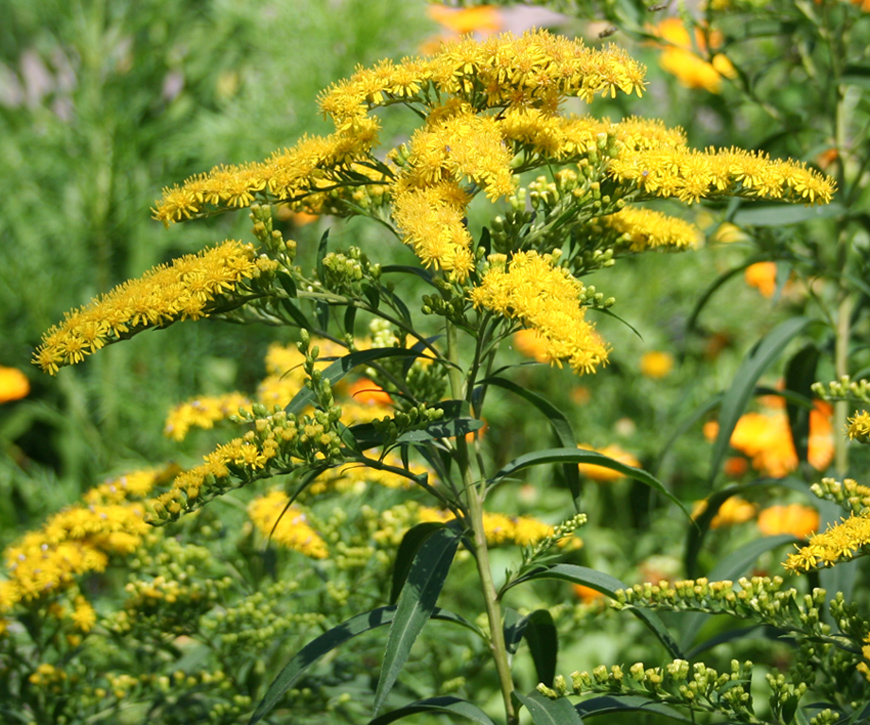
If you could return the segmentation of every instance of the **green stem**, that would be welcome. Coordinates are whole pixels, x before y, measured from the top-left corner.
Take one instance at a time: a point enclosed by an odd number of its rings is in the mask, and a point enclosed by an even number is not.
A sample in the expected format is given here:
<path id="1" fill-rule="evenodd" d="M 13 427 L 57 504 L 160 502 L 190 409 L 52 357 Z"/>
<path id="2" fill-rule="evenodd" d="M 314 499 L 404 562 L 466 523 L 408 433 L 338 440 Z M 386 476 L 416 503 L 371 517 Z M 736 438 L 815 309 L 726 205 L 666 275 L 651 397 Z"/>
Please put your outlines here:
<path id="1" fill-rule="evenodd" d="M 483 502 L 485 494 L 485 481 L 480 483 L 480 488 L 473 480 L 470 463 L 468 445 L 463 435 L 456 438 L 456 459 L 461 474 L 468 512 L 468 523 L 472 531 L 472 540 L 490 632 L 490 650 L 496 669 L 505 709 L 507 725 L 518 725 L 519 718 L 512 699 L 513 684 L 503 630 L 502 616 L 496 589 L 494 584 L 483 522 Z M 465 397 L 465 393 L 458 353 L 456 327 L 448 321 L 447 328 L 448 357 L 451 362 L 449 377 L 453 398 L 458 399 Z"/>

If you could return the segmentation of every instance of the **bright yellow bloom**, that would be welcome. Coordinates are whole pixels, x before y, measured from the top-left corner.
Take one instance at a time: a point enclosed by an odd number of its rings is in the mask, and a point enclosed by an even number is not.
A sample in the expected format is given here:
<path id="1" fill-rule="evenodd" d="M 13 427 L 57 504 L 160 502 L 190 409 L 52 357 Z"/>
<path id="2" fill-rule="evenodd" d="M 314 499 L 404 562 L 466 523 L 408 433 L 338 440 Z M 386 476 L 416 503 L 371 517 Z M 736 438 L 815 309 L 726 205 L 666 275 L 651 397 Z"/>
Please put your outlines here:
<path id="1" fill-rule="evenodd" d="M 255 499 L 248 505 L 248 513 L 253 523 L 263 535 L 281 545 L 299 552 L 309 557 L 319 559 L 326 558 L 329 553 L 325 541 L 307 522 L 306 514 L 298 507 L 289 505 L 289 497 L 281 490 L 274 490 L 268 494 Z"/>
<path id="2" fill-rule="evenodd" d="M 20 399 L 28 395 L 30 391 L 30 385 L 27 377 L 19 369 L 0 366 L 0 404 Z"/>
<path id="3" fill-rule="evenodd" d="M 211 429 L 216 422 L 224 420 L 230 415 L 237 414 L 240 408 L 250 411 L 252 403 L 247 397 L 239 393 L 230 393 L 218 396 L 201 396 L 193 400 L 174 406 L 167 417 L 164 428 L 164 433 L 176 441 L 183 441 L 191 427 L 196 427 L 204 429 Z"/>
<path id="4" fill-rule="evenodd" d="M 870 519 L 865 515 L 852 515 L 829 527 L 826 531 L 813 535 L 806 546 L 801 548 L 797 553 L 789 555 L 784 565 L 787 570 L 799 573 L 821 566 L 831 566 L 840 561 L 850 559 L 857 555 L 866 553 L 865 549 L 870 543 Z"/>
<path id="5" fill-rule="evenodd" d="M 712 529 L 744 523 L 755 517 L 757 509 L 755 505 L 738 496 L 731 496 L 722 503 L 710 523 Z M 696 519 L 707 509 L 707 500 L 697 502 L 692 511 L 692 518 Z"/>
<path id="6" fill-rule="evenodd" d="M 43 341 L 34 354 L 34 363 L 53 375 L 60 367 L 81 362 L 85 357 L 105 346 L 152 327 L 164 327 L 178 320 L 203 318 L 218 310 L 222 302 L 243 282 L 257 277 L 271 265 L 258 264 L 253 246 L 227 240 L 222 245 L 174 260 L 171 264 L 155 267 L 140 278 L 128 281 L 83 307 L 67 313 L 63 323 L 53 326 L 43 336 Z"/>
<path id="7" fill-rule="evenodd" d="M 618 461 L 628 466 L 639 468 L 641 464 L 636 457 L 615 444 L 611 444 L 600 449 L 596 449 L 589 445 L 581 444 L 578 448 L 596 452 Z M 582 474 L 597 482 L 610 482 L 624 478 L 624 474 L 610 468 L 593 464 L 579 463 L 578 468 Z"/>
<path id="8" fill-rule="evenodd" d="M 508 543 L 513 543 L 523 546 L 533 544 L 551 535 L 554 531 L 553 527 L 532 517 L 520 516 L 510 516 L 499 513 L 483 512 L 483 525 L 487 540 L 490 545 L 498 545 Z M 418 520 L 423 523 L 432 521 L 445 523 L 451 521 L 455 518 L 451 512 L 427 507 L 421 507 L 418 512 Z"/>
<path id="9" fill-rule="evenodd" d="M 661 67 L 678 78 L 683 85 L 689 88 L 703 88 L 712 93 L 719 93 L 723 77 L 732 78 L 736 77 L 736 71 L 726 56 L 720 53 L 713 56 L 710 63 L 696 54 L 689 32 L 680 18 L 672 17 L 664 20 L 653 29 L 654 34 L 666 41 L 660 60 Z M 722 43 L 721 34 L 714 32 L 706 33 L 698 26 L 695 30 L 695 44 L 698 50 L 706 55 L 708 40 L 712 49 Z"/>
<path id="10" fill-rule="evenodd" d="M 848 431 L 848 435 L 851 440 L 856 440 L 862 443 L 870 443 L 870 413 L 867 411 L 860 411 L 853 417 L 847 420 L 849 424 Z"/>
<path id="11" fill-rule="evenodd" d="M 642 355 L 640 362 L 640 371 L 645 376 L 654 379 L 661 379 L 667 377 L 671 372 L 674 366 L 674 358 L 670 353 L 662 351 L 648 351 Z"/>
<path id="12" fill-rule="evenodd" d="M 96 622 L 96 613 L 88 601 L 82 595 L 75 598 L 75 608 L 71 615 L 71 618 L 76 628 L 83 632 L 89 632 L 93 627 Z"/>
<path id="13" fill-rule="evenodd" d="M 509 318 L 519 319 L 528 327 L 537 331 L 546 342 L 545 358 L 552 364 L 559 365 L 566 359 L 574 371 L 580 373 L 593 373 L 598 366 L 606 364 L 608 351 L 591 324 L 585 321 L 585 310 L 579 305 L 584 286 L 565 269 L 557 266 L 552 256 L 531 251 L 514 253 L 506 270 L 494 255 L 492 267 L 483 277 L 479 286 L 471 290 L 470 297 L 476 308 L 485 308 Z"/>
<path id="14" fill-rule="evenodd" d="M 701 231 L 694 225 L 678 218 L 645 208 L 628 206 L 616 213 L 601 218 L 600 222 L 609 227 L 621 235 L 618 245 L 626 245 L 631 252 L 640 252 L 650 250 L 682 250 L 696 247 L 701 242 Z"/>

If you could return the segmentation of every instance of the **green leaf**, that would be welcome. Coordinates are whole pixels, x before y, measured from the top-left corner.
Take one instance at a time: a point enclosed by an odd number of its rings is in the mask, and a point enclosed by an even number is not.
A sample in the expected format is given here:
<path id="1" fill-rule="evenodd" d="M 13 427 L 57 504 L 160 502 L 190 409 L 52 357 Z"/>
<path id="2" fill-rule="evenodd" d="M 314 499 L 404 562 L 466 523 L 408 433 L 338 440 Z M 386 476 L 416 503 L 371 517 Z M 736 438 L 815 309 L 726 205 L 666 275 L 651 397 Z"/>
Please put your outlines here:
<path id="1" fill-rule="evenodd" d="M 811 344 L 804 347 L 791 358 L 786 365 L 785 374 L 785 388 L 806 397 L 811 398 L 813 394 L 811 388 L 816 379 L 816 370 L 821 354 L 815 345 Z M 787 399 L 786 409 L 789 425 L 794 445 L 799 461 L 806 461 L 808 453 L 810 410 Z"/>
<path id="2" fill-rule="evenodd" d="M 733 218 L 733 222 L 740 226 L 781 226 L 803 222 L 814 219 L 827 219 L 842 216 L 845 212 L 844 206 L 836 202 L 821 206 L 807 206 L 784 203 L 754 203 L 750 206 L 739 209 Z"/>
<path id="3" fill-rule="evenodd" d="M 376 360 L 392 357 L 422 357 L 422 354 L 411 350 L 400 348 L 374 348 L 367 350 L 355 351 L 338 359 L 322 371 L 323 378 L 333 385 L 340 380 L 357 366 L 368 364 Z M 297 393 L 285 409 L 289 413 L 298 413 L 313 402 L 315 398 L 313 391 L 306 386 Z"/>
<path id="4" fill-rule="evenodd" d="M 311 329 L 314 327 L 308 319 L 290 299 L 281 298 L 280 302 L 283 308 L 298 326 L 303 329 Z"/>
<path id="5" fill-rule="evenodd" d="M 613 599 L 617 590 L 629 588 L 616 578 L 604 573 L 586 567 L 570 564 L 557 564 L 553 566 L 535 570 L 519 578 L 510 584 L 511 588 L 522 582 L 540 579 L 557 579 L 590 587 Z M 657 615 L 650 610 L 639 607 L 628 607 L 628 609 L 644 623 L 662 643 L 673 658 L 684 658 L 680 647 L 675 641 Z"/>
<path id="6" fill-rule="evenodd" d="M 352 337 L 354 336 L 355 322 L 358 308 L 350 304 L 346 309 L 344 317 L 344 329 L 346 334 Z"/>
<path id="7" fill-rule="evenodd" d="M 713 281 L 699 298 L 687 320 L 686 325 L 686 330 L 691 331 L 696 330 L 697 320 L 706 305 L 718 289 L 724 285 L 727 281 L 744 270 L 752 264 L 758 261 L 763 261 L 765 258 L 757 258 L 753 257 L 740 266 L 733 268 L 722 274 Z"/>
<path id="8" fill-rule="evenodd" d="M 401 273 L 410 274 L 418 277 L 430 285 L 438 289 L 437 285 L 433 283 L 434 275 L 429 271 L 422 267 L 417 267 L 406 265 L 383 265 L 381 269 L 382 274 L 391 273 Z"/>
<path id="9" fill-rule="evenodd" d="M 558 634 L 553 618 L 549 611 L 545 609 L 540 609 L 533 612 L 526 617 L 526 625 L 524 629 L 524 636 L 529 647 L 539 681 L 552 688 L 556 670 L 556 665 L 558 649 Z"/>
<path id="10" fill-rule="evenodd" d="M 396 443 L 417 443 L 461 436 L 484 427 L 484 422 L 480 419 L 468 417 L 462 417 L 449 420 L 440 420 L 429 424 L 421 429 L 408 431 L 397 438 Z"/>
<path id="11" fill-rule="evenodd" d="M 395 721 L 413 714 L 425 712 L 436 712 L 446 714 L 452 717 L 458 716 L 482 725 L 495 725 L 494 721 L 482 710 L 468 701 L 454 696 L 439 696 L 417 701 L 398 709 L 380 716 L 370 721 L 367 725 L 386 725 Z"/>
<path id="12" fill-rule="evenodd" d="M 806 317 L 792 317 L 780 324 L 761 340 L 743 361 L 737 371 L 730 387 L 723 396 L 719 419 L 719 431 L 713 448 L 710 473 L 708 480 L 711 485 L 717 475 L 721 462 L 727 451 L 732 433 L 754 390 L 756 382 L 778 356 L 789 342 L 806 328 L 812 320 Z"/>
<path id="13" fill-rule="evenodd" d="M 413 644 L 433 612 L 460 540 L 459 534 L 448 527 L 444 527 L 435 532 L 422 543 L 412 563 L 404 586 L 398 598 L 396 614 L 389 633 L 382 668 L 375 695 L 373 714 L 377 715 L 406 662 Z"/>
<path id="14" fill-rule="evenodd" d="M 641 469 L 626 464 L 594 451 L 574 448 L 555 448 L 529 453 L 512 460 L 496 473 L 488 482 L 489 487 L 495 486 L 501 481 L 514 475 L 521 470 L 532 466 L 553 463 L 585 463 L 597 465 L 616 470 L 624 475 L 647 485 L 660 493 L 679 507 L 689 519 L 690 514 L 682 503 L 672 494 L 667 490 L 661 482 L 649 473 Z"/>
<path id="15" fill-rule="evenodd" d="M 515 609 L 505 606 L 503 609 L 503 627 L 506 649 L 509 654 L 513 655 L 517 652 L 519 644 L 522 639 L 527 622 L 527 617 L 521 617 Z"/>
<path id="16" fill-rule="evenodd" d="M 521 397 L 538 409 L 547 419 L 561 446 L 567 448 L 576 448 L 577 442 L 570 421 L 560 410 L 546 399 L 528 389 L 499 376 L 492 376 L 479 381 L 479 386 L 493 385 L 500 387 Z M 569 463 L 563 466 L 565 479 L 573 498 L 576 512 L 580 511 L 581 482 L 577 466 Z"/>
<path id="17" fill-rule="evenodd" d="M 282 271 L 279 271 L 276 276 L 283 289 L 285 290 L 289 297 L 294 298 L 297 296 L 297 288 L 295 283 L 291 276 L 287 273 Z"/>
<path id="18" fill-rule="evenodd" d="M 389 603 L 395 604 L 407 578 L 414 560 L 424 542 L 440 529 L 445 528 L 446 524 L 438 522 L 424 522 L 414 526 L 405 533 L 398 548 L 392 576 L 392 582 Z"/>
<path id="19" fill-rule="evenodd" d="M 397 611 L 396 606 L 385 606 L 355 616 L 313 640 L 303 647 L 282 670 L 272 683 L 247 724 L 254 725 L 273 709 L 287 691 L 295 684 L 308 668 L 330 651 L 356 636 L 393 622 Z M 432 611 L 431 618 L 454 623 L 468 629 L 483 639 L 483 635 L 477 627 L 459 616 L 447 610 L 436 608 Z"/>
<path id="20" fill-rule="evenodd" d="M 565 698 L 550 700 L 536 691 L 532 691 L 529 695 L 522 695 L 516 692 L 514 694 L 519 702 L 527 708 L 533 721 L 534 725 L 582 725 L 583 721 L 571 702 Z"/>
<path id="21" fill-rule="evenodd" d="M 592 698 L 584 701 L 575 706 L 576 711 L 584 718 L 588 718 L 620 712 L 628 712 L 632 711 L 659 715 L 683 722 L 689 723 L 694 721 L 677 711 L 663 704 L 635 695 L 621 696 L 605 695 Z"/>

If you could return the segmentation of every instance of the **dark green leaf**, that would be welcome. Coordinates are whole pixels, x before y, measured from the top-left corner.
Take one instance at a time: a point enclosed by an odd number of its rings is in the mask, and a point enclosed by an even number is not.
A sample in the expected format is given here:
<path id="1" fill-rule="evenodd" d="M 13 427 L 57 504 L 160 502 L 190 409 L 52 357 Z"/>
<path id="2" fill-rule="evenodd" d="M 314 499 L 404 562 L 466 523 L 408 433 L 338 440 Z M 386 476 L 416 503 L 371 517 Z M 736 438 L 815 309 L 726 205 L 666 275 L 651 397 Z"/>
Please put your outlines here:
<path id="1" fill-rule="evenodd" d="M 282 670 L 272 683 L 247 724 L 253 725 L 259 721 L 275 707 L 287 690 L 291 688 L 308 668 L 329 652 L 355 636 L 393 622 L 397 610 L 396 606 L 387 606 L 357 615 L 313 640 L 303 647 Z M 431 618 L 458 624 L 482 637 L 480 630 L 475 626 L 461 617 L 447 610 L 435 608 L 432 613 Z"/>
<path id="2" fill-rule="evenodd" d="M 398 598 L 396 614 L 388 636 L 382 668 L 375 695 L 373 714 L 377 715 L 406 662 L 413 644 L 433 612 L 460 540 L 458 533 L 448 527 L 442 527 L 427 538 L 420 547 L 412 563 L 404 586 Z"/>
<path id="3" fill-rule="evenodd" d="M 325 272 L 323 264 L 323 260 L 326 254 L 330 229 L 327 228 L 323 233 L 319 241 L 316 259 L 316 271 L 318 279 L 322 281 L 325 279 Z"/>
<path id="4" fill-rule="evenodd" d="M 344 319 L 344 329 L 346 334 L 350 336 L 354 336 L 355 322 L 358 307 L 351 305 L 346 308 Z"/>
<path id="5" fill-rule="evenodd" d="M 816 370 L 821 354 L 816 345 L 810 344 L 798 351 L 786 364 L 785 375 L 785 388 L 808 398 L 812 397 L 811 385 L 816 381 Z M 806 462 L 808 453 L 810 409 L 787 400 L 786 405 L 787 416 L 798 460 Z"/>
<path id="6" fill-rule="evenodd" d="M 512 655 L 516 653 L 527 623 L 527 617 L 521 617 L 517 611 L 510 607 L 503 607 L 503 626 L 505 643 L 508 653 Z"/>
<path id="7" fill-rule="evenodd" d="M 488 482 L 488 486 L 495 486 L 501 481 L 516 474 L 521 470 L 532 466 L 553 463 L 584 463 L 598 465 L 618 471 L 624 475 L 647 485 L 660 493 L 674 503 L 690 518 L 690 514 L 679 500 L 668 491 L 660 481 L 646 471 L 626 464 L 599 453 L 583 449 L 571 448 L 555 448 L 535 452 L 523 455 L 511 461 L 496 473 Z"/>
<path id="8" fill-rule="evenodd" d="M 386 265 L 381 267 L 382 274 L 387 273 L 400 273 L 411 274 L 417 276 L 429 284 L 437 289 L 437 287 L 433 282 L 433 274 L 429 271 L 422 267 L 417 267 L 406 265 Z"/>
<path id="9" fill-rule="evenodd" d="M 294 298 L 297 296 L 297 288 L 295 283 L 291 276 L 285 272 L 281 271 L 276 276 L 283 289 L 286 291 L 289 297 Z"/>
<path id="10" fill-rule="evenodd" d="M 298 326 L 303 329 L 311 329 L 314 327 L 307 318 L 290 299 L 281 298 L 280 302 L 283 308 Z"/>
<path id="11" fill-rule="evenodd" d="M 478 386 L 494 385 L 509 391 L 521 397 L 534 406 L 546 417 L 558 440 L 560 445 L 565 448 L 576 448 L 577 444 L 570 421 L 558 408 L 541 396 L 528 389 L 499 376 L 491 376 L 479 382 Z M 563 465 L 565 479 L 574 500 L 575 508 L 579 513 L 580 507 L 581 482 L 577 466 L 571 463 Z"/>
<path id="12" fill-rule="evenodd" d="M 468 701 L 454 696 L 440 696 L 417 701 L 398 709 L 380 716 L 370 721 L 367 725 L 386 725 L 395 721 L 413 714 L 425 712 L 434 712 L 446 714 L 452 717 L 461 717 L 483 725 L 495 725 L 494 721 L 479 708 Z"/>
<path id="13" fill-rule="evenodd" d="M 655 714 L 688 723 L 692 720 L 666 705 L 636 695 L 624 696 L 605 695 L 588 699 L 576 705 L 575 710 L 584 718 L 588 718 L 620 712 L 635 712 Z"/>
<path id="14" fill-rule="evenodd" d="M 569 700 L 565 698 L 550 700 L 536 691 L 533 691 L 527 695 L 522 695 L 516 692 L 514 694 L 519 702 L 527 708 L 533 721 L 534 725 L 582 725 L 583 721 Z"/>
<path id="15" fill-rule="evenodd" d="M 372 309 L 373 310 L 377 310 L 380 303 L 380 292 L 377 286 L 369 284 L 362 284 L 362 290 Z"/>
<path id="16" fill-rule="evenodd" d="M 556 665 L 558 650 L 558 636 L 555 624 L 549 611 L 545 609 L 540 609 L 528 614 L 524 635 L 532 656 L 539 682 L 551 687 L 556 673 Z"/>
<path id="17" fill-rule="evenodd" d="M 456 418 L 451 420 L 440 420 L 429 424 L 421 429 L 409 431 L 399 436 L 396 443 L 417 443 L 434 440 L 462 436 L 484 427 L 484 422 L 475 418 Z"/>
<path id="18" fill-rule="evenodd" d="M 395 604 L 407 578 L 414 560 L 422 544 L 439 529 L 443 528 L 447 525 L 439 522 L 425 522 L 417 525 L 408 530 L 404 535 L 397 551 L 392 577 L 392 583 L 389 604 Z"/>
<path id="19" fill-rule="evenodd" d="M 621 581 L 607 574 L 585 567 L 569 564 L 557 564 L 553 566 L 538 569 L 515 580 L 510 586 L 515 586 L 522 582 L 539 579 L 557 579 L 587 586 L 615 600 L 615 591 L 628 588 Z M 665 627 L 658 616 L 650 610 L 638 607 L 627 608 L 644 623 L 662 643 L 673 658 L 683 658 L 681 649 Z"/>
<path id="20" fill-rule="evenodd" d="M 743 361 L 737 371 L 730 387 L 723 396 L 719 419 L 719 429 L 713 449 L 709 481 L 711 484 L 718 473 L 721 462 L 727 451 L 732 433 L 754 390 L 756 382 L 778 356 L 787 344 L 810 324 L 811 320 L 805 317 L 794 317 L 788 319 L 779 325 L 763 338 Z"/>

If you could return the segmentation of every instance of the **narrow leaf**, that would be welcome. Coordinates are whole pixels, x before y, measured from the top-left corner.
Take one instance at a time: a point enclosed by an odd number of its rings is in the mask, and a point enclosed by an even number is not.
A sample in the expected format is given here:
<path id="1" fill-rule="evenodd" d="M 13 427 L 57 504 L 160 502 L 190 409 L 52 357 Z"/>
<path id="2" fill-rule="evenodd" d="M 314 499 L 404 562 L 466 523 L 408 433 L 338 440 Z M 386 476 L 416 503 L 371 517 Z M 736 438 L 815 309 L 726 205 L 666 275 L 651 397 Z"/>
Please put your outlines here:
<path id="1" fill-rule="evenodd" d="M 558 408 L 541 396 L 507 379 L 497 376 L 492 376 L 480 381 L 479 386 L 495 385 L 511 392 L 521 397 L 538 409 L 547 419 L 556 436 L 561 447 L 568 448 L 576 448 L 577 442 L 570 421 Z M 575 508 L 579 513 L 580 507 L 581 482 L 577 466 L 569 463 L 563 466 L 564 476 L 575 504 Z"/>
<path id="2" fill-rule="evenodd" d="M 425 540 L 447 525 L 439 522 L 425 522 L 414 526 L 405 533 L 397 550 L 396 559 L 393 570 L 391 590 L 389 604 L 395 604 L 407 578 L 414 560 Z"/>
<path id="3" fill-rule="evenodd" d="M 615 600 L 615 591 L 629 588 L 618 579 L 607 574 L 586 567 L 569 564 L 557 564 L 550 567 L 538 569 L 512 582 L 511 587 L 523 582 L 540 579 L 557 579 L 587 586 Z M 650 610 L 640 607 L 627 608 L 644 623 L 662 643 L 673 658 L 683 658 L 680 646 L 675 641 L 657 615 Z"/>
<path id="4" fill-rule="evenodd" d="M 459 543 L 460 536 L 447 526 L 435 532 L 424 541 L 412 563 L 404 586 L 398 598 L 396 614 L 388 636 L 383 664 L 375 695 L 373 714 L 377 714 L 409 657 L 411 648 L 434 609 Z"/>
<path id="5" fill-rule="evenodd" d="M 524 635 L 532 656 L 539 682 L 551 687 L 556 673 L 556 666 L 558 650 L 558 639 L 557 630 L 552 616 L 547 609 L 539 609 L 528 615 Z"/>
<path id="6" fill-rule="evenodd" d="M 837 217 L 844 214 L 844 207 L 836 202 L 820 207 L 810 207 L 785 203 L 776 203 L 768 204 L 754 203 L 750 206 L 743 207 L 734 215 L 733 222 L 739 226 L 780 226 L 799 223 L 813 219 L 821 219 Z"/>
<path id="7" fill-rule="evenodd" d="M 719 418 L 719 431 L 713 448 L 709 481 L 712 483 L 718 473 L 720 464 L 727 451 L 732 433 L 752 394 L 757 381 L 790 341 L 808 326 L 811 320 L 805 317 L 793 317 L 783 322 L 762 339 L 741 364 L 730 387 L 723 397 Z"/>
<path id="8" fill-rule="evenodd" d="M 397 443 L 416 443 L 447 438 L 454 438 L 478 430 L 484 426 L 484 422 L 479 419 L 468 417 L 464 418 L 455 418 L 451 420 L 441 420 L 428 424 L 424 428 L 407 432 L 398 437 Z"/>
<path id="9" fill-rule="evenodd" d="M 482 710 L 468 701 L 454 696 L 440 696 L 420 700 L 380 716 L 370 721 L 367 725 L 386 725 L 400 719 L 417 713 L 428 712 L 433 712 L 446 714 L 452 717 L 458 716 L 482 725 L 495 725 L 494 721 Z"/>
<path id="10" fill-rule="evenodd" d="M 295 684 L 308 668 L 330 651 L 356 636 L 393 622 L 397 611 L 396 606 L 385 606 L 355 616 L 313 640 L 303 647 L 282 670 L 272 683 L 247 724 L 254 725 L 273 709 L 287 691 Z M 435 608 L 430 618 L 454 623 L 464 627 L 483 639 L 485 637 L 477 627 L 463 618 L 447 610 Z"/>
<path id="11" fill-rule="evenodd" d="M 538 451 L 521 456 L 512 460 L 496 473 L 487 483 L 490 487 L 528 467 L 552 463 L 585 463 L 597 465 L 612 469 L 649 486 L 663 495 L 678 506 L 689 519 L 690 515 L 683 503 L 670 493 L 658 479 L 642 469 L 627 465 L 621 462 L 599 453 L 583 449 L 571 448 L 556 448 Z"/>
<path id="12" fill-rule="evenodd" d="M 532 691 L 529 695 L 522 695 L 518 693 L 514 693 L 519 702 L 527 708 L 533 721 L 534 725 L 582 725 L 583 721 L 571 702 L 566 698 L 551 700 L 545 697 L 536 691 Z"/>
<path id="13" fill-rule="evenodd" d="M 785 371 L 785 388 L 806 397 L 811 398 L 813 394 L 811 388 L 816 379 L 816 370 L 821 354 L 815 345 L 811 344 L 804 347 L 788 361 Z M 810 430 L 810 410 L 787 399 L 786 410 L 790 429 L 797 456 L 799 461 L 807 461 Z"/>
<path id="14" fill-rule="evenodd" d="M 659 715 L 683 722 L 689 723 L 694 721 L 666 705 L 636 695 L 622 696 L 605 695 L 588 699 L 575 706 L 576 711 L 584 718 L 588 718 L 620 712 L 628 712 L 632 711 Z"/>

